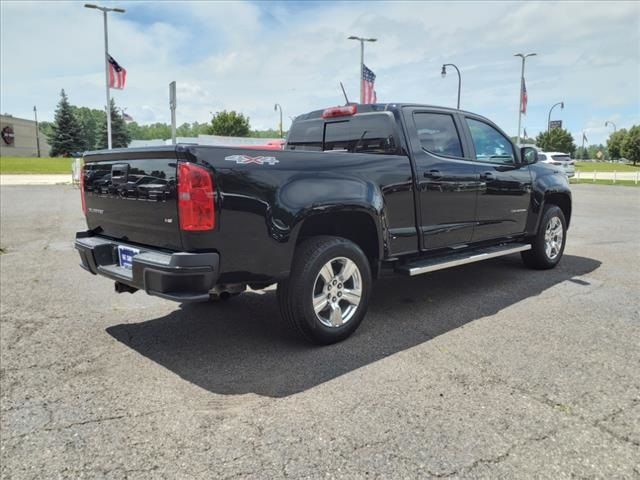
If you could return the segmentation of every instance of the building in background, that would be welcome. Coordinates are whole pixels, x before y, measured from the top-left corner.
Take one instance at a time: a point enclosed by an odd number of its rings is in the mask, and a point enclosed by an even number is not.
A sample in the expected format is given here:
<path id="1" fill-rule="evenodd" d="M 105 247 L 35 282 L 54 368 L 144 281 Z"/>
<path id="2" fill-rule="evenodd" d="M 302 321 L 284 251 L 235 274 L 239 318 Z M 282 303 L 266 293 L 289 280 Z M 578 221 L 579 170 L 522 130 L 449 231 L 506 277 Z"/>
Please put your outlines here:
<path id="1" fill-rule="evenodd" d="M 0 116 L 0 156 L 7 157 L 38 157 L 38 152 L 36 134 L 36 124 L 34 120 L 22 119 L 5 114 Z M 40 157 L 48 157 L 51 148 L 45 135 L 39 131 Z"/>

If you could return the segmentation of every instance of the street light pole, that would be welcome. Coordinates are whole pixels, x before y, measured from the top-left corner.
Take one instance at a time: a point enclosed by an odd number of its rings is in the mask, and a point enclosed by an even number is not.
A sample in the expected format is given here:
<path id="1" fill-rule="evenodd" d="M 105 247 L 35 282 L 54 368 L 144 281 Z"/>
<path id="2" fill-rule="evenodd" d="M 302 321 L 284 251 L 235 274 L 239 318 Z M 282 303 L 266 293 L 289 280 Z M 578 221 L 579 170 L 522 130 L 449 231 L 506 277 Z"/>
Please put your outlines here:
<path id="1" fill-rule="evenodd" d="M 274 111 L 275 111 L 279 110 L 280 118 L 279 128 L 280 134 L 280 138 L 283 138 L 283 117 L 282 106 L 281 108 L 280 104 L 276 103 L 274 106 Z"/>
<path id="2" fill-rule="evenodd" d="M 522 61 L 521 74 L 521 83 L 519 105 L 518 133 L 517 136 L 519 144 L 520 142 L 521 124 L 521 120 L 523 105 L 523 96 L 524 78 L 525 62 L 526 58 L 532 56 L 536 56 L 536 53 L 530 53 L 526 54 L 518 53 L 513 55 L 516 56 L 521 57 Z"/>
<path id="3" fill-rule="evenodd" d="M 614 130 L 614 134 L 615 132 L 616 134 L 617 128 L 614 122 L 610 121 L 605 121 L 605 127 L 609 126 L 609 124 L 613 126 Z"/>
<path id="4" fill-rule="evenodd" d="M 105 76 L 106 98 L 107 103 L 106 107 L 107 127 L 107 145 L 109 150 L 112 149 L 111 114 L 110 104 L 109 77 L 109 64 L 108 60 L 109 56 L 108 51 L 108 37 L 107 14 L 109 12 L 125 13 L 125 10 L 120 8 L 109 8 L 91 4 L 84 4 L 85 8 L 97 9 L 103 12 L 104 37 L 105 63 Z"/>
<path id="5" fill-rule="evenodd" d="M 364 63 L 364 42 L 375 42 L 378 40 L 375 38 L 366 38 L 354 36 L 351 36 L 347 39 L 354 40 L 359 40 L 361 48 L 360 65 L 360 104 L 364 103 L 364 90 L 363 85 Z"/>
<path id="6" fill-rule="evenodd" d="M 443 64 L 441 74 L 441 75 L 443 79 L 446 75 L 446 66 L 450 66 L 454 67 L 457 72 L 458 78 L 458 89 L 457 104 L 457 108 L 459 111 L 460 107 L 461 83 L 461 76 L 460 72 L 458 68 L 455 64 Z"/>
<path id="7" fill-rule="evenodd" d="M 38 125 L 37 110 L 35 105 L 33 108 L 35 119 L 36 138 L 37 154 L 38 159 L 41 155 L 39 137 L 39 130 Z"/>
<path id="8" fill-rule="evenodd" d="M 563 108 L 564 110 L 564 103 L 563 101 L 557 103 L 552 106 L 549 112 L 548 119 L 548 134 L 550 131 L 550 119 L 552 111 L 556 106 L 560 105 L 562 111 Z"/>

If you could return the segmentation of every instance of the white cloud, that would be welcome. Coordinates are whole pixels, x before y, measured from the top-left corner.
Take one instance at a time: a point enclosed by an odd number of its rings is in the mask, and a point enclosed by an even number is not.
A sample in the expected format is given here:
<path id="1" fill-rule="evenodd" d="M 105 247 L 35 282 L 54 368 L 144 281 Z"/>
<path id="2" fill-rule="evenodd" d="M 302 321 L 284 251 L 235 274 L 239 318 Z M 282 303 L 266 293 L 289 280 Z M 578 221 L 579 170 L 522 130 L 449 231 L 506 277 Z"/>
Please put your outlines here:
<path id="1" fill-rule="evenodd" d="M 548 109 L 555 101 L 564 100 L 568 108 L 555 114 L 573 131 L 581 131 L 590 119 L 618 114 L 628 122 L 640 122 L 640 3 L 611 2 L 477 3 L 386 2 L 313 4 L 295 8 L 286 3 L 158 2 L 125 4 L 127 14 L 110 16 L 110 51 L 129 72 L 127 90 L 113 93 L 118 103 L 139 122 L 169 121 L 168 82 L 178 82 L 178 121 L 208 121 L 211 111 L 234 108 L 250 116 L 255 128 L 275 127 L 278 121 L 272 105 L 278 101 L 285 109 L 285 117 L 343 102 L 338 81 L 343 81 L 351 98 L 357 99 L 359 45 L 345 38 L 352 34 L 379 37 L 379 42 L 366 46 L 366 63 L 376 72 L 378 97 L 382 101 L 406 101 L 455 106 L 457 80 L 453 70 L 441 80 L 440 65 L 451 62 L 458 64 L 463 74 L 462 107 L 489 116 L 511 133 L 516 130 L 519 82 L 519 60 L 511 55 L 517 51 L 537 51 L 539 55 L 527 61 L 529 113 L 524 119 L 529 135 L 545 128 Z M 101 15 L 76 3 L 31 3 L 2 1 L 2 110 L 25 116 L 36 102 L 45 118 L 52 116 L 60 87 L 64 87 L 74 103 L 100 108 L 104 103 Z M 594 131 L 595 141 L 606 136 L 606 131 Z"/>

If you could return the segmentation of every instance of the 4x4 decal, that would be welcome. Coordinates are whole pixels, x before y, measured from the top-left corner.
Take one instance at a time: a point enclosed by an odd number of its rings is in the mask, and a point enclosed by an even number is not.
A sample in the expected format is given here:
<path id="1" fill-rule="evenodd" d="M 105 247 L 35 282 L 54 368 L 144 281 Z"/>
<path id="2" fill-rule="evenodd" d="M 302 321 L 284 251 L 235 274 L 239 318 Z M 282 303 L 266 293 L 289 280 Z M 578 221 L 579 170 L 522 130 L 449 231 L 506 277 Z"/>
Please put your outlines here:
<path id="1" fill-rule="evenodd" d="M 261 156 L 253 157 L 246 155 L 233 155 L 225 157 L 225 161 L 233 161 L 239 164 L 251 164 L 264 165 L 262 164 L 274 165 L 279 162 L 275 157 L 271 157 Z"/>

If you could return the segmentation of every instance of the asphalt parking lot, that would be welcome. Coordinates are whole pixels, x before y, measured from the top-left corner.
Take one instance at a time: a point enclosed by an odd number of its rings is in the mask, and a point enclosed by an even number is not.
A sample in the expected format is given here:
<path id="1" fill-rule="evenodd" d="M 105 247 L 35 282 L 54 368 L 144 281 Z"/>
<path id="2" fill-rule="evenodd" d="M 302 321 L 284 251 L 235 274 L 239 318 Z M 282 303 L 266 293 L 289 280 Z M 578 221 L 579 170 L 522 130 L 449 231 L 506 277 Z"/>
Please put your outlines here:
<path id="1" fill-rule="evenodd" d="M 169 478 L 433 478 L 640 478 L 640 254 L 640 188 L 575 185 L 574 213 L 565 256 L 556 270 L 543 272 L 526 270 L 515 256 L 416 277 L 379 280 L 368 316 L 354 337 L 340 344 L 317 349 L 300 343 L 281 328 L 274 291 L 251 292 L 219 304 L 180 305 L 138 293 L 115 295 L 111 281 L 84 273 L 72 245 L 74 232 L 84 228 L 78 191 L 69 186 L 2 187 L 1 192 L 1 351 L 1 478 Z"/>

